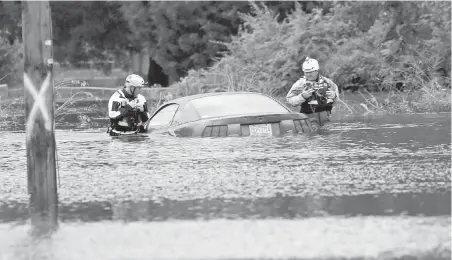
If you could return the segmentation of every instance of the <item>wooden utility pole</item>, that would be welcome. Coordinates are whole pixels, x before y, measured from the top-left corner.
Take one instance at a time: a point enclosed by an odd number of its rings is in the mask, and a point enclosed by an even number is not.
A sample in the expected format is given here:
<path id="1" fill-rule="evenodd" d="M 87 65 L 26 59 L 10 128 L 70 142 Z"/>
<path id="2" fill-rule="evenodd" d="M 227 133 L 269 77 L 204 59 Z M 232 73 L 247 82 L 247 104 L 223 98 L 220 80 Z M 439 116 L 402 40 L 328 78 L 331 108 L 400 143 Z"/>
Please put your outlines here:
<path id="1" fill-rule="evenodd" d="M 31 223 L 34 229 L 38 234 L 49 233 L 56 229 L 58 225 L 58 206 L 56 174 L 54 123 L 54 96 L 52 66 L 53 62 L 52 29 L 50 6 L 49 1 L 22 1 L 22 26 L 24 65 L 24 86 L 26 129 L 27 164 L 28 190 L 30 196 L 29 205 Z"/>

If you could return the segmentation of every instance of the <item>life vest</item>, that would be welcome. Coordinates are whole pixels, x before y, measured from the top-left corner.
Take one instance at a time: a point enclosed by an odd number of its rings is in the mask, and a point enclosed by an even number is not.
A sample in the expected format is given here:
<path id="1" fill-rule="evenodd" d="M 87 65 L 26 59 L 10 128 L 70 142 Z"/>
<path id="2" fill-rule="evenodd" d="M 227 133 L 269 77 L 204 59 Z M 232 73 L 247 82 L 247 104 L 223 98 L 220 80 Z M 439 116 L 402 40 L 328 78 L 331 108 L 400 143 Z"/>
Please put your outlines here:
<path id="1" fill-rule="evenodd" d="M 136 111 L 130 111 L 123 117 L 119 120 L 111 120 L 111 127 L 118 130 L 123 131 L 134 131 L 138 129 L 143 123 L 143 121 L 140 113 Z M 120 100 L 115 101 L 117 105 L 116 109 L 118 110 L 123 107 L 125 106 L 125 100 L 129 101 L 133 100 L 138 97 L 133 98 L 135 97 L 128 95 L 126 95 L 122 90 L 118 90 L 116 93 L 118 94 Z"/>
<path id="2" fill-rule="evenodd" d="M 333 102 L 326 97 L 326 90 L 330 89 L 330 86 L 327 81 L 325 81 L 321 75 L 319 78 L 317 81 L 307 81 L 303 84 L 306 85 L 302 88 L 306 90 L 311 89 L 315 89 L 312 96 L 303 103 L 301 105 L 300 113 L 309 114 L 319 112 L 327 111 L 331 111 L 333 107 Z"/>

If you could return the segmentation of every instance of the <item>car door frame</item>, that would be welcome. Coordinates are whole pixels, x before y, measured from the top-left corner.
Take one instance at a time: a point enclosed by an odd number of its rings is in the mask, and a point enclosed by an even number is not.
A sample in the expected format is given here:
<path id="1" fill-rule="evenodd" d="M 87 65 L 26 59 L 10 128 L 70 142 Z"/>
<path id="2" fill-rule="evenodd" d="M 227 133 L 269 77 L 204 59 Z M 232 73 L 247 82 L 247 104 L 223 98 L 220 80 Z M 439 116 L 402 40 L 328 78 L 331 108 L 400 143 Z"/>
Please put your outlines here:
<path id="1" fill-rule="evenodd" d="M 172 102 L 174 103 L 168 103 L 162 106 L 155 111 L 153 113 L 149 119 L 146 122 L 144 126 L 144 127 L 147 131 L 151 131 L 148 128 L 150 122 L 159 112 L 168 107 L 172 105 L 176 105 L 178 106 L 174 113 L 169 125 L 167 125 L 168 127 L 172 125 L 174 118 L 175 115 L 180 108 L 180 104 L 178 103 Z M 156 126 L 158 127 L 153 127 L 152 130 L 158 130 L 163 128 L 166 126 Z"/>

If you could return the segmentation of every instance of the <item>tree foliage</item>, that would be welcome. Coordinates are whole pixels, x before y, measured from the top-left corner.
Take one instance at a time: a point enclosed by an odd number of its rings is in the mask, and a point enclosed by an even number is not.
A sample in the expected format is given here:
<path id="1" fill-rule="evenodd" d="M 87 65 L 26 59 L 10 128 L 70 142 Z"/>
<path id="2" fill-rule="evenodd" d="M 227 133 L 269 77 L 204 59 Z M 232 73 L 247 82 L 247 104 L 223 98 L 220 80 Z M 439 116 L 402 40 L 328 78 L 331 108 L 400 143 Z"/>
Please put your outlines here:
<path id="1" fill-rule="evenodd" d="M 162 66 L 165 72 L 176 77 L 183 76 L 189 69 L 199 69 L 211 66 L 217 58 L 221 57 L 226 48 L 217 42 L 229 42 L 231 36 L 236 34 L 242 22 L 239 13 L 250 13 L 250 7 L 249 2 L 243 1 L 232 2 L 216 1 L 173 1 L 157 2 L 151 1 L 149 2 L 133 2 L 123 3 L 122 10 L 129 23 L 134 35 L 135 42 L 142 42 L 141 47 L 147 48 L 155 61 Z M 295 2 L 268 2 L 270 9 L 277 10 L 279 20 L 284 19 L 295 6 Z M 303 8 L 308 9 L 321 6 L 327 8 L 328 5 L 321 2 L 302 1 Z"/>
<path id="2" fill-rule="evenodd" d="M 14 44 L 15 41 L 21 38 L 21 6 L 20 2 L 8 1 L 0 1 L 0 37 L 7 39 L 10 44 Z"/>
<path id="3" fill-rule="evenodd" d="M 80 62 L 89 61 L 103 61 L 110 60 L 123 61 L 127 65 L 127 51 L 133 48 L 133 43 L 129 38 L 131 34 L 128 23 L 124 20 L 122 12 L 120 12 L 121 3 L 112 1 L 103 2 L 99 1 L 65 2 L 67 1 L 51 1 L 52 31 L 54 42 L 54 59 L 59 62 L 67 62 L 77 66 Z M 22 39 L 21 30 L 21 2 L 17 1 L 15 2 L 0 2 L 0 49 L 4 49 L 8 56 L 2 57 L 2 68 L 0 68 L 0 72 L 6 73 L 10 75 L 15 75 L 17 70 L 17 65 L 21 64 L 19 45 Z M 108 72 L 109 67 L 103 66 L 99 66 L 98 68 Z M 8 82 L 20 80 L 8 78 Z"/>
<path id="4" fill-rule="evenodd" d="M 19 80 L 22 74 L 22 67 L 20 53 L 21 55 L 21 46 L 19 42 L 21 31 L 21 13 L 20 2 L 4 2 L 0 2 L 0 84 L 14 84 Z"/>
<path id="5" fill-rule="evenodd" d="M 378 84 L 391 84 L 395 81 L 407 81 L 412 74 L 414 64 L 422 70 L 430 71 L 442 66 L 450 76 L 451 41 L 450 36 L 451 25 L 450 2 L 409 2 L 401 1 L 377 2 L 371 1 L 351 2 L 347 1 L 337 2 L 306 1 L 292 2 L 266 2 L 262 7 L 260 2 L 168 1 L 138 1 L 126 2 L 104 1 L 85 1 L 79 2 L 51 1 L 54 42 L 54 56 L 57 61 L 66 61 L 76 64 L 81 61 L 115 59 L 127 63 L 128 51 L 139 51 L 145 48 L 166 73 L 176 78 L 186 75 L 190 69 L 206 71 L 218 69 L 223 73 L 236 70 L 237 82 L 243 77 L 256 83 L 258 78 L 263 80 L 257 85 L 268 84 L 287 87 L 300 76 L 302 58 L 309 55 L 319 59 L 323 72 L 329 75 L 339 84 L 345 84 L 355 77 Z M 20 52 L 19 44 L 21 36 L 20 1 L 14 2 L 0 2 L 0 49 L 11 56 L 2 60 L 2 71 L 19 64 Z"/>
<path id="6" fill-rule="evenodd" d="M 136 2 L 124 3 L 122 10 L 134 33 L 136 41 L 141 43 L 143 47 L 148 49 L 151 56 L 157 63 L 161 65 L 166 73 L 175 76 L 184 75 L 187 70 L 191 68 L 197 69 L 211 65 L 213 60 L 224 50 L 224 46 L 215 43 L 215 41 L 228 41 L 230 36 L 236 32 L 240 22 L 237 12 L 246 12 L 248 7 L 247 2 L 242 2 L 178 1 L 163 2 Z"/>
<path id="7" fill-rule="evenodd" d="M 51 3 L 53 30 L 55 44 L 54 54 L 57 61 L 66 61 L 75 64 L 81 61 L 96 60 L 101 61 L 120 58 L 125 55 L 127 50 L 132 48 L 129 38 L 130 32 L 127 21 L 125 21 L 120 10 L 121 5 L 119 2 L 109 1 L 105 2 L 99 1 L 88 1 L 74 2 L 56 1 Z"/>
<path id="8" fill-rule="evenodd" d="M 21 45 L 18 41 L 14 41 L 11 44 L 9 37 L 0 36 L 0 84 L 16 84 L 22 78 L 23 72 L 23 66 L 21 60 Z"/>
<path id="9" fill-rule="evenodd" d="M 239 88 L 252 88 L 271 89 L 282 87 L 286 91 L 302 74 L 301 65 L 305 56 L 317 58 L 321 65 L 321 71 L 343 87 L 354 78 L 359 78 L 368 84 L 374 83 L 380 86 L 390 86 L 397 82 L 402 82 L 416 87 L 423 83 L 415 74 L 424 73 L 427 80 L 439 67 L 444 68 L 450 76 L 450 9 L 450 2 L 335 2 L 326 13 L 324 9 L 315 9 L 308 14 L 298 3 L 294 11 L 280 22 L 276 13 L 265 6 L 253 4 L 252 13 L 241 16 L 243 26 L 230 42 L 225 43 L 229 53 L 210 68 L 199 71 L 184 79 L 180 83 L 194 82 L 201 86 L 216 85 L 234 89 Z M 236 79 L 232 85 L 230 78 Z M 225 75 L 220 77 L 211 75 Z M 236 67 L 235 71 L 230 69 Z"/>

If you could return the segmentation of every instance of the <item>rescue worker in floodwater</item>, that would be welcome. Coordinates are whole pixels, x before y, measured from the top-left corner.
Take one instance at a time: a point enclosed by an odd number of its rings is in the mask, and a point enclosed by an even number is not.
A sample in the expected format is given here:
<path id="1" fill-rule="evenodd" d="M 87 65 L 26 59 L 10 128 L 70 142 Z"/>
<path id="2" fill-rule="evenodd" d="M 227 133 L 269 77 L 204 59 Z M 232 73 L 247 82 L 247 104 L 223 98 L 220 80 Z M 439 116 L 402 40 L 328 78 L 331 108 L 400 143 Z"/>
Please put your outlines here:
<path id="1" fill-rule="evenodd" d="M 145 132 L 143 124 L 149 119 L 150 115 L 148 111 L 147 102 L 143 95 L 139 94 L 139 90 L 144 87 L 144 80 L 140 75 L 132 74 L 127 77 L 123 88 L 118 90 L 110 97 L 108 105 L 108 112 L 111 123 L 109 133 L 112 136 L 120 135 L 121 132 Z"/>
<path id="2" fill-rule="evenodd" d="M 305 75 L 295 82 L 289 91 L 286 97 L 287 102 L 293 106 L 297 106 L 301 105 L 300 113 L 303 113 L 312 119 L 317 120 L 319 125 L 322 126 L 325 122 L 329 121 L 329 117 L 332 109 L 339 96 L 338 86 L 330 79 L 324 76 L 319 73 L 319 64 L 317 60 L 307 57 L 302 65 L 302 69 Z"/>

